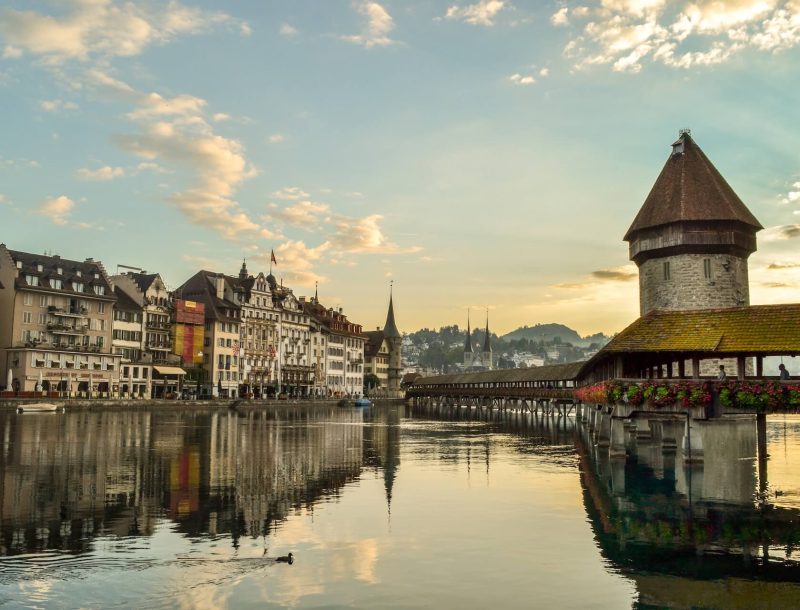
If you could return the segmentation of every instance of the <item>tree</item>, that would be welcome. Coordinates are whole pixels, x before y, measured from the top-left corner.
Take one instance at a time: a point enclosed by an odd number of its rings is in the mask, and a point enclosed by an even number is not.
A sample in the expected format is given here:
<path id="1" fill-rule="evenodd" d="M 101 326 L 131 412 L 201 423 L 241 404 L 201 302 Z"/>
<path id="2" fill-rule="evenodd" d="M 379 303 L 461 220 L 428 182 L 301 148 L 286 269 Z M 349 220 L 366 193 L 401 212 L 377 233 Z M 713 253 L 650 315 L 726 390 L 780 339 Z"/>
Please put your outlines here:
<path id="1" fill-rule="evenodd" d="M 364 376 L 364 386 L 367 388 L 376 388 L 380 387 L 380 379 L 374 373 L 369 373 Z"/>

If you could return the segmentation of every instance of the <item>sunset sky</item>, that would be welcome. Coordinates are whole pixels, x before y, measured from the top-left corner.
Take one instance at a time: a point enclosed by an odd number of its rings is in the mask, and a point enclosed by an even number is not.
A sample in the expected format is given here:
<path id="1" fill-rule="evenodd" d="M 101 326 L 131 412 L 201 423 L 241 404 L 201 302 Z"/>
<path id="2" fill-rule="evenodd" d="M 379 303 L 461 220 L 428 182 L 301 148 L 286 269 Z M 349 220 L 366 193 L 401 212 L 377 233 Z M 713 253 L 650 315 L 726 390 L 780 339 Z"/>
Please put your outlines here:
<path id="1" fill-rule="evenodd" d="M 583 334 L 619 331 L 638 315 L 638 285 L 623 236 L 660 171 L 680 128 L 690 128 L 696 141 L 765 227 L 750 263 L 752 304 L 800 301 L 800 0 L 670 1 L 662 0 L 542 1 L 320 0 L 121 2 L 109 0 L 5 0 L 0 13 L 0 240 L 13 249 L 101 259 L 112 274 L 121 263 L 160 272 L 170 287 L 177 287 L 199 268 L 235 274 L 246 256 L 250 272 L 268 269 L 271 249 L 279 262 L 274 273 L 300 295 L 312 293 L 317 280 L 322 302 L 339 306 L 368 329 L 384 322 L 390 279 L 401 331 L 465 322 L 466 307 L 489 308 L 494 332 L 542 322 L 565 322 Z"/>

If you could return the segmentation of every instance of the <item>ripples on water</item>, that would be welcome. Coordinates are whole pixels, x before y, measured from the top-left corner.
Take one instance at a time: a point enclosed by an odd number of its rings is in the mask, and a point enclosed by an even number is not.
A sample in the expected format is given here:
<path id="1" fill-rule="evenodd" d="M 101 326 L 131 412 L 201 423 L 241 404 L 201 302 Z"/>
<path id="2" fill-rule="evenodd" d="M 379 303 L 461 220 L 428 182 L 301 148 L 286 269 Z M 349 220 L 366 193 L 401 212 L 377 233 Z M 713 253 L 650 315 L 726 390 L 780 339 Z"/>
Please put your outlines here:
<path id="1" fill-rule="evenodd" d="M 766 472 L 759 470 L 753 432 L 745 427 L 731 432 L 737 443 L 710 440 L 704 466 L 686 468 L 681 454 L 629 439 L 628 461 L 611 462 L 576 419 L 479 412 L 376 407 L 366 411 L 324 407 L 289 406 L 265 410 L 173 412 L 145 411 L 76 411 L 58 415 L 1 413 L 0 608 L 136 608 L 342 607 L 347 608 L 800 608 L 800 475 L 800 416 L 775 417 L 768 422 L 769 459 Z M 291 550 L 297 558 L 293 565 L 273 561 Z"/>

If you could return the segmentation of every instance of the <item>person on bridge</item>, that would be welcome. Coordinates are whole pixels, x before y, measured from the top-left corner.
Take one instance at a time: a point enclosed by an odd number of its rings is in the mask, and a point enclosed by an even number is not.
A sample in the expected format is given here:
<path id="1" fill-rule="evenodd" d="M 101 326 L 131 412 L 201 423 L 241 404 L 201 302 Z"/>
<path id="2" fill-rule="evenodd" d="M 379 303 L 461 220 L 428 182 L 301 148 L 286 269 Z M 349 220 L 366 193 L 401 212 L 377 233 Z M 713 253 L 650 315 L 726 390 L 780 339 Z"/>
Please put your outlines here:
<path id="1" fill-rule="evenodd" d="M 783 381 L 785 380 L 789 380 L 790 376 L 788 371 L 783 363 L 782 362 L 779 366 L 779 379 Z"/>
<path id="2" fill-rule="evenodd" d="M 726 374 L 724 365 L 719 365 L 719 372 L 717 378 L 718 382 L 724 382 L 728 379 Z"/>

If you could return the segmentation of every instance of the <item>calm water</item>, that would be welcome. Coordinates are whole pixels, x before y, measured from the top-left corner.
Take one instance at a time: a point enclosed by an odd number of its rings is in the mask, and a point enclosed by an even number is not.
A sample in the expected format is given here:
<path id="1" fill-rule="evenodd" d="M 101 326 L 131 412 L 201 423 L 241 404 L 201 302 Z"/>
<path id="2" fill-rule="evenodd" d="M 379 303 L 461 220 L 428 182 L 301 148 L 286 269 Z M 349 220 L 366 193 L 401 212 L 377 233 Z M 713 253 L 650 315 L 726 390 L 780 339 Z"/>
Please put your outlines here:
<path id="1" fill-rule="evenodd" d="M 768 421 L 769 461 L 758 466 L 754 426 L 741 425 L 707 440 L 705 465 L 687 469 L 680 454 L 664 454 L 658 446 L 632 442 L 628 463 L 607 461 L 574 418 L 537 418 L 532 415 L 434 412 L 403 407 L 374 407 L 364 412 L 341 408 L 287 407 L 243 412 L 75 411 L 60 415 L 0 413 L 0 525 L 0 607 L 13 608 L 583 608 L 800 608 L 800 431 L 800 416 L 777 417 Z M 291 551 L 297 560 L 291 565 L 272 560 Z"/>

